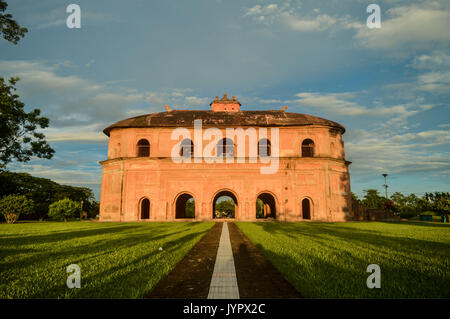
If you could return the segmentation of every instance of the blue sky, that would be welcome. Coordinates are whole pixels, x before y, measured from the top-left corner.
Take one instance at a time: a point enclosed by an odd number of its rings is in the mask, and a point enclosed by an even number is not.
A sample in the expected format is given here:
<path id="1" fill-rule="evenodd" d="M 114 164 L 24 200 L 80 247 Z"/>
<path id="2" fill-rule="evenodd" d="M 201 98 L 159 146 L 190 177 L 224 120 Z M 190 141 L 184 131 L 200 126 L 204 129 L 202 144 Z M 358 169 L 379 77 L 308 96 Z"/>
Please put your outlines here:
<path id="1" fill-rule="evenodd" d="M 450 1 L 359 0 L 301 1 L 192 0 L 188 1 L 78 1 L 10 1 L 7 11 L 30 31 L 16 46 L 0 40 L 0 77 L 19 76 L 18 92 L 28 109 L 39 108 L 52 121 L 45 133 L 56 153 L 52 160 L 35 159 L 27 163 L 11 163 L 9 169 L 51 179 L 61 183 L 91 187 L 99 198 L 102 166 L 97 162 L 107 157 L 107 139 L 101 129 L 119 120 L 142 114 L 164 111 L 164 103 L 176 108 L 209 109 L 209 103 L 215 96 L 225 93 L 236 96 L 246 109 L 278 109 L 288 104 L 288 111 L 315 115 L 339 122 L 348 129 L 344 136 L 347 158 L 354 163 L 350 166 L 352 191 L 361 196 L 364 189 L 375 188 L 382 192 L 382 173 L 388 173 L 389 192 L 415 193 L 419 195 L 432 191 L 449 191 L 450 179 L 450 31 Z M 72 2 L 81 6 L 81 29 L 69 29 L 66 25 L 66 8 Z M 376 2 L 381 8 L 381 29 L 370 29 L 366 26 L 367 6 Z"/>

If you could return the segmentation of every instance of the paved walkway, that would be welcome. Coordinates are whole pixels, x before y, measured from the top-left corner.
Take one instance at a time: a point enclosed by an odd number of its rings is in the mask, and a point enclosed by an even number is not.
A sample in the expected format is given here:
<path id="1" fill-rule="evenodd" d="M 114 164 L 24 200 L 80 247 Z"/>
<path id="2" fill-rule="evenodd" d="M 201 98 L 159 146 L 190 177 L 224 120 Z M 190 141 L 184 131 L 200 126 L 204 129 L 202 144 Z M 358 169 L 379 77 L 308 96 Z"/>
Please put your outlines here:
<path id="1" fill-rule="evenodd" d="M 156 285 L 146 298 L 173 299 L 177 298 L 186 299 L 254 299 L 273 298 L 278 299 L 303 298 L 296 290 L 265 257 L 257 247 L 251 243 L 248 239 L 233 222 L 217 222 L 208 232 L 188 253 L 175 267 L 171 272 Z"/>
<path id="2" fill-rule="evenodd" d="M 209 290 L 220 239 L 222 227 L 222 223 L 216 223 L 206 234 L 188 253 L 175 267 L 171 272 L 156 285 L 146 298 L 169 299 L 182 299 L 186 298 L 193 299 L 206 299 L 208 295 Z"/>
<path id="3" fill-rule="evenodd" d="M 239 299 L 239 292 L 233 256 L 227 222 L 224 221 L 221 235 L 214 269 L 209 290 L 208 299 Z"/>

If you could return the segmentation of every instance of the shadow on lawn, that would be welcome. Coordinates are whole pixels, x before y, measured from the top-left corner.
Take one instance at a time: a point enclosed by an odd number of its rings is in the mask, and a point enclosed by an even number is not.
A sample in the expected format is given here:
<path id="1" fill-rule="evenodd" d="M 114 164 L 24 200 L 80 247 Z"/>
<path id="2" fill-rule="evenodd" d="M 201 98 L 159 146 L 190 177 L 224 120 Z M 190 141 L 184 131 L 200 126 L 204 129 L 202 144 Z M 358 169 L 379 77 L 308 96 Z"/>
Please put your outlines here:
<path id="1" fill-rule="evenodd" d="M 173 228 L 167 223 L 125 223 L 118 225 L 109 225 L 105 223 L 103 224 L 99 224 L 100 227 L 96 227 L 89 229 L 77 229 L 73 230 L 69 228 L 65 230 L 51 231 L 45 231 L 48 233 L 41 235 L 35 235 L 27 236 L 23 234 L 19 235 L 0 235 L 1 246 L 11 246 L 15 247 L 24 245 L 37 244 L 43 244 L 55 242 L 59 242 L 63 240 L 71 240 L 75 238 L 79 239 L 91 236 L 107 235 L 116 233 L 133 231 L 139 228 L 143 229 L 143 231 L 150 231 L 154 234 L 163 232 L 167 234 L 167 229 L 172 230 Z M 191 229 L 197 222 L 190 222 L 183 225 L 183 231 Z"/>
<path id="2" fill-rule="evenodd" d="M 49 278 L 57 278 L 48 281 L 38 280 L 34 284 L 42 285 L 25 297 L 29 298 L 61 298 L 68 297 L 75 298 L 90 297 L 94 298 L 113 297 L 128 298 L 145 286 L 142 296 L 153 287 L 145 287 L 151 283 L 155 284 L 169 271 L 168 266 L 174 266 L 173 258 L 181 258 L 179 250 L 185 244 L 198 236 L 202 236 L 209 230 L 195 230 L 195 222 L 185 224 L 174 225 L 166 224 L 127 224 L 114 226 L 110 229 L 96 228 L 95 229 L 67 231 L 37 236 L 19 237 L 21 243 L 17 249 L 4 249 L 7 245 L 14 247 L 18 239 L 11 237 L 1 239 L 2 256 L 9 256 L 17 254 L 32 254 L 23 258 L 15 258 L 9 262 L 2 261 L 1 266 L 3 271 L 9 269 L 30 269 L 35 267 L 55 272 Z M 66 267 L 73 263 L 80 265 L 82 274 L 82 289 L 68 289 L 66 285 L 67 274 Z M 77 240 L 81 240 L 65 246 L 51 244 L 62 240 Z M 36 249 L 24 249 L 23 245 L 32 245 L 34 244 L 44 244 Z M 145 261 L 154 257 L 156 261 L 153 265 L 145 265 Z M 116 254 L 118 259 L 110 259 L 109 254 Z M 100 237 L 90 239 L 86 237 L 96 235 Z M 83 268 L 85 273 L 92 273 L 88 276 L 83 276 Z M 104 264 L 108 262 L 108 257 L 112 265 Z M 162 251 L 158 250 L 159 246 L 163 247 Z M 50 269 L 46 264 L 51 263 Z M 98 272 L 94 267 L 100 268 Z"/>
<path id="3" fill-rule="evenodd" d="M 450 243 L 444 243 L 425 240 L 400 236 L 386 236 L 382 231 L 354 228 L 340 225 L 330 224 L 306 223 L 301 225 L 288 223 L 255 223 L 257 226 L 262 227 L 265 232 L 283 235 L 293 239 L 299 239 L 295 234 L 300 234 L 308 237 L 313 240 L 317 240 L 322 243 L 331 240 L 326 236 L 330 236 L 357 244 L 363 244 L 370 247 L 377 246 L 384 249 L 388 248 L 402 252 L 413 253 L 417 253 L 419 249 L 425 247 L 426 251 L 421 251 L 421 253 L 428 253 L 432 256 L 436 256 L 436 254 L 441 254 L 450 258 Z"/>
<path id="4" fill-rule="evenodd" d="M 35 235 L 27 236 L 26 234 L 16 235 L 1 235 L 0 239 L 2 243 L 2 246 L 12 245 L 16 246 L 34 244 L 42 244 L 56 242 L 63 240 L 69 240 L 75 238 L 80 238 L 108 234 L 112 234 L 116 233 L 130 230 L 134 228 L 138 228 L 139 226 L 132 226 L 124 224 L 105 228 L 101 227 L 97 227 L 89 229 L 79 229 L 73 230 L 68 228 L 67 230 L 50 231 L 46 231 L 45 230 L 46 234 L 40 235 Z"/>
<path id="5" fill-rule="evenodd" d="M 263 253 L 289 282 L 306 298 L 391 298 L 450 298 L 450 289 L 447 281 L 435 273 L 429 271 L 425 272 L 413 267 L 405 269 L 401 264 L 378 262 L 381 268 L 381 289 L 368 289 L 366 282 L 367 278 L 370 274 L 366 272 L 367 266 L 373 262 L 352 256 L 345 257 L 338 263 L 330 262 L 318 254 L 303 253 L 302 258 L 308 262 L 300 263 L 289 255 L 264 248 L 261 244 L 257 244 L 258 249 Z"/>
<path id="6" fill-rule="evenodd" d="M 270 234 L 286 236 L 297 242 L 299 246 L 287 249 L 294 253 L 297 248 L 297 254 L 302 260 L 307 259 L 307 264 L 311 267 L 303 267 L 301 262 L 294 260 L 288 253 L 280 255 L 281 249 L 273 245 L 273 238 L 271 243 L 265 243 L 266 249 L 260 244 L 256 245 L 266 256 L 305 297 L 323 297 L 340 298 L 345 295 L 350 298 L 361 297 L 375 298 L 379 297 L 394 298 L 437 298 L 450 297 L 450 293 L 448 284 L 450 277 L 443 268 L 447 268 L 450 263 L 450 244 L 405 237 L 385 236 L 382 231 L 352 228 L 347 226 L 327 224 L 254 223 L 257 227 Z M 369 292 L 364 282 L 367 278 L 366 267 L 373 263 L 379 264 L 382 269 L 384 286 L 379 292 Z M 306 244 L 302 247 L 302 236 L 313 245 Z M 357 270 L 349 271 L 348 265 L 354 265 Z M 339 241 L 343 241 L 343 248 L 339 246 Z M 264 241 L 264 235 L 260 240 Z"/>
<path id="7" fill-rule="evenodd" d="M 124 264 L 119 264 L 108 268 L 99 272 L 94 272 L 88 276 L 82 276 L 82 289 L 69 290 L 66 285 L 64 279 L 61 284 L 43 289 L 28 297 L 31 298 L 49 298 L 46 293 L 50 290 L 59 297 L 78 298 L 137 298 L 142 297 L 149 291 L 163 278 L 168 274 L 171 270 L 184 256 L 184 254 L 180 254 L 179 249 L 192 240 L 199 236 L 202 236 L 210 230 L 206 230 L 188 234 L 181 237 L 164 243 L 164 250 L 162 251 L 155 249 L 138 257 L 132 257 Z M 142 236 L 133 236 L 126 239 L 127 243 L 122 245 L 116 249 L 121 249 L 137 245 L 142 244 Z M 74 258 L 74 263 L 82 263 L 95 256 L 92 257 L 81 259 Z M 156 262 L 152 264 L 146 263 L 149 259 L 156 258 L 156 261 L 162 259 L 161 263 Z M 101 251 L 103 245 L 98 245 L 92 250 Z M 176 260 L 172 262 L 165 260 L 168 255 L 170 260 L 176 256 Z M 158 236 L 151 239 L 154 240 L 160 239 L 167 236 Z M 140 291 L 138 296 L 132 296 L 133 292 Z M 76 251 L 66 253 L 69 255 L 78 251 Z M 98 255 L 107 254 L 107 252 L 103 252 Z M 82 273 L 84 267 L 80 265 Z M 64 276 L 66 276 L 64 268 Z"/>
<path id="8" fill-rule="evenodd" d="M 128 227 L 115 227 L 110 230 L 99 228 L 83 231 L 65 231 L 64 233 L 50 234 L 38 236 L 19 237 L 20 244 L 17 239 L 10 237 L 2 240 L 1 244 L 2 248 L 1 256 L 9 256 L 23 253 L 25 251 L 28 253 L 36 253 L 31 256 L 26 258 L 22 258 L 9 262 L 3 262 L 1 266 L 8 269 L 16 267 L 27 267 L 35 263 L 39 263 L 42 259 L 54 257 L 61 258 L 76 256 L 77 253 L 83 256 L 98 251 L 96 255 L 79 259 L 73 258 L 74 263 L 93 258 L 121 249 L 126 249 L 147 242 L 160 240 L 178 233 L 190 231 L 189 224 L 185 228 L 170 232 L 166 229 L 172 229 L 168 226 L 148 227 L 137 225 L 125 225 Z M 89 236 L 99 236 L 98 240 L 88 241 L 88 242 L 66 247 L 58 247 L 57 251 L 51 246 L 28 249 L 19 248 L 5 249 L 5 245 L 13 247 L 26 245 L 45 244 L 50 244 L 62 240 L 67 240 L 82 239 Z M 112 235 L 122 233 L 120 238 L 115 239 L 100 237 L 103 235 Z M 143 229 L 139 233 L 135 230 L 139 228 Z M 129 230 L 130 234 L 126 234 Z"/>

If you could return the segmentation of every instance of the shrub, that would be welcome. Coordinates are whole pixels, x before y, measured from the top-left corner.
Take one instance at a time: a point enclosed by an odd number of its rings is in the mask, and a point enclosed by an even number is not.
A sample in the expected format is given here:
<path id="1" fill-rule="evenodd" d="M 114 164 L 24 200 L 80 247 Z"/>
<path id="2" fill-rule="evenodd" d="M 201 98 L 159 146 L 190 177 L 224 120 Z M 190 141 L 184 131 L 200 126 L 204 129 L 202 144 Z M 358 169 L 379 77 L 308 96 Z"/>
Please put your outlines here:
<path id="1" fill-rule="evenodd" d="M 32 200 L 23 195 L 18 195 L 12 194 L 2 198 L 0 201 L 0 212 L 4 215 L 5 219 L 8 224 L 12 224 L 19 219 L 20 214 L 30 214 L 33 212 L 34 204 Z"/>
<path id="2" fill-rule="evenodd" d="M 414 207 L 405 206 L 407 207 L 403 207 L 403 208 L 400 212 L 400 217 L 403 218 L 411 218 L 417 216 L 418 214 Z"/>
<path id="3" fill-rule="evenodd" d="M 49 206 L 49 214 L 48 212 L 49 217 L 53 218 L 57 218 L 64 219 L 66 222 L 68 218 L 72 218 L 76 216 L 77 215 L 79 215 L 82 210 L 81 206 L 81 202 L 75 202 L 67 198 L 66 198 L 53 203 Z"/>

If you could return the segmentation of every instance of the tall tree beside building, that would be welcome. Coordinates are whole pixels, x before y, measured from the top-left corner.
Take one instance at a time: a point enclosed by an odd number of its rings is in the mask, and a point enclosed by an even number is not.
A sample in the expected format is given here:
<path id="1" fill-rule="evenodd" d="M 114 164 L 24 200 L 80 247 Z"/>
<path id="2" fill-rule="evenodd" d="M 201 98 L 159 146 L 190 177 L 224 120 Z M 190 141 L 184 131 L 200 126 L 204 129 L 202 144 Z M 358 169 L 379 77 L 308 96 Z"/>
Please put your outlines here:
<path id="1" fill-rule="evenodd" d="M 5 12 L 8 6 L 8 4 L 4 1 L 0 0 L 0 35 L 6 40 L 14 44 L 17 44 L 21 37 L 22 39 L 28 31 L 28 29 L 19 25 L 18 22 L 12 19 L 14 17 L 10 14 Z"/>
<path id="2" fill-rule="evenodd" d="M 49 119 L 45 117 L 40 116 L 41 110 L 35 109 L 27 113 L 24 109 L 24 103 L 19 100 L 19 96 L 13 91 L 16 91 L 15 85 L 20 78 L 12 78 L 7 82 L 0 76 L 0 167 L 4 169 L 8 163 L 14 160 L 21 162 L 26 162 L 30 160 L 32 156 L 49 159 L 53 157 L 54 151 L 50 146 L 45 139 L 45 135 L 36 130 L 47 128 L 49 124 Z"/>

